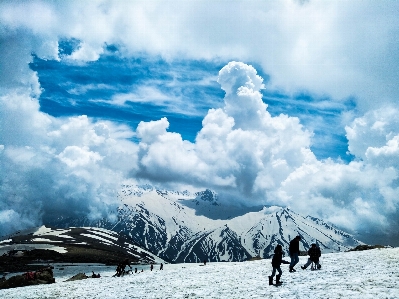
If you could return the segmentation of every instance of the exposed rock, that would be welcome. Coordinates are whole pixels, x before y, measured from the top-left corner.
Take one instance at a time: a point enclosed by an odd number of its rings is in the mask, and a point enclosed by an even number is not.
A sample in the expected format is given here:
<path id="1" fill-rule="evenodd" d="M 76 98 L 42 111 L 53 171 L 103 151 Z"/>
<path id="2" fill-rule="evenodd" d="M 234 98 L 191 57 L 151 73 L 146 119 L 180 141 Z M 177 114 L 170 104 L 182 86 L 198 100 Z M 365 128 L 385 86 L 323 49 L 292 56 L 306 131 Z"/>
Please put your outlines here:
<path id="1" fill-rule="evenodd" d="M 85 273 L 79 273 L 70 278 L 65 281 L 72 281 L 81 280 L 89 278 Z"/>
<path id="2" fill-rule="evenodd" d="M 368 245 L 364 244 L 366 245 L 359 245 L 354 248 L 353 248 L 347 251 L 360 251 L 373 249 L 380 248 L 386 248 L 386 246 L 380 245 Z"/>
<path id="3" fill-rule="evenodd" d="M 5 289 L 10 288 L 21 287 L 31 285 L 48 284 L 55 283 L 55 280 L 53 276 L 53 272 L 51 268 L 45 268 L 35 272 L 27 272 L 21 275 L 12 276 L 8 279 L 0 281 L 0 289 Z"/>

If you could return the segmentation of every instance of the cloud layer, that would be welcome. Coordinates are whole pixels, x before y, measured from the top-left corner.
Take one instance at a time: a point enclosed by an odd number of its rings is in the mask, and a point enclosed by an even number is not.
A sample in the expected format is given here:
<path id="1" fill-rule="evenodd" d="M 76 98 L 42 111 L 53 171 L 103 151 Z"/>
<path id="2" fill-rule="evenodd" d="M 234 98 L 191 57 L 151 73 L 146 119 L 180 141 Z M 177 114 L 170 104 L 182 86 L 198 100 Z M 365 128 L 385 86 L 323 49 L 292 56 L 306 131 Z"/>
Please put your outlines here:
<path id="1" fill-rule="evenodd" d="M 33 51 L 42 57 L 57 57 L 59 37 L 74 38 L 82 41 L 78 50 L 71 54 L 71 58 L 86 61 L 97 60 L 104 49 L 104 44 L 122 44 L 126 53 L 147 52 L 168 57 L 181 56 L 196 58 L 232 57 L 259 62 L 272 77 L 271 84 L 295 93 L 299 89 L 306 89 L 319 94 L 328 94 L 338 101 L 351 96 L 361 97 L 360 106 L 364 111 L 377 106 L 382 102 L 393 102 L 398 96 L 396 85 L 398 69 L 399 47 L 397 41 L 399 22 L 397 15 L 399 4 L 395 1 L 384 1 L 382 5 L 373 1 L 354 2 L 328 1 L 301 1 L 285 0 L 268 2 L 260 1 L 235 1 L 226 5 L 223 1 L 209 5 L 208 1 L 115 1 L 100 0 L 87 3 L 79 1 L 3 1 L 1 5 L 2 37 L 7 43 L 7 50 L 18 51 L 20 55 L 29 55 Z"/>

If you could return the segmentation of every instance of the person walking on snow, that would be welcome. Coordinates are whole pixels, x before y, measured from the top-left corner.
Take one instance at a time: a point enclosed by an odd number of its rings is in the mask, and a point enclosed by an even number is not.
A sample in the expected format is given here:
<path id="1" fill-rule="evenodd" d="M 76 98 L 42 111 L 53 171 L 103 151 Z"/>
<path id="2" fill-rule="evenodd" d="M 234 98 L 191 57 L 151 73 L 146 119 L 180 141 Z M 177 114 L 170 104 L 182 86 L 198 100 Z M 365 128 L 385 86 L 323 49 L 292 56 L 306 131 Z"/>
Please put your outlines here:
<path id="1" fill-rule="evenodd" d="M 277 270 L 279 274 L 276 277 L 276 285 L 278 285 L 282 283 L 280 280 L 282 273 L 281 267 L 281 263 L 287 264 L 291 264 L 287 261 L 283 260 L 283 252 L 281 244 L 277 245 L 274 251 L 274 255 L 272 259 L 272 266 L 273 268 L 271 276 L 267 277 L 269 278 L 269 285 L 273 285 L 273 277 L 275 276 L 276 272 Z"/>
<path id="2" fill-rule="evenodd" d="M 319 247 L 314 243 L 313 243 L 308 251 L 309 258 L 308 259 L 307 263 L 303 266 L 300 267 L 304 270 L 313 262 L 314 264 L 315 262 L 315 269 L 320 269 L 319 260 L 319 259 L 321 255 L 321 251 Z"/>
<path id="3" fill-rule="evenodd" d="M 119 263 L 116 270 L 116 273 L 117 274 L 113 275 L 118 277 L 123 276 L 126 272 L 125 270 L 126 266 L 129 266 L 131 270 L 132 268 L 130 264 L 129 259 L 125 259 L 123 262 Z"/>
<path id="4" fill-rule="evenodd" d="M 299 247 L 299 243 L 301 239 L 302 238 L 298 235 L 292 240 L 291 241 L 289 247 L 289 253 L 291 258 L 291 262 L 289 268 L 289 272 L 296 272 L 295 268 L 294 270 L 295 265 L 299 262 L 299 254 L 300 252 Z"/>

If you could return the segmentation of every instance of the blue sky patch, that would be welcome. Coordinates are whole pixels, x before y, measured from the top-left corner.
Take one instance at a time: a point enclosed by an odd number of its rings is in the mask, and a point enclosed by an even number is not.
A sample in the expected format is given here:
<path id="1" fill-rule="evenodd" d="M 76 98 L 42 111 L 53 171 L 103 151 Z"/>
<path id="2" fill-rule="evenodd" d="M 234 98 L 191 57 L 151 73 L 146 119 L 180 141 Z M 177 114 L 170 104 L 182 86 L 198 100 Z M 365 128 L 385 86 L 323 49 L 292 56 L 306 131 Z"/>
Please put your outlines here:
<path id="1" fill-rule="evenodd" d="M 79 48 L 80 40 L 60 40 L 59 47 L 60 61 L 42 59 L 34 55 L 30 68 L 38 73 L 40 83 L 43 90 L 40 101 L 42 111 L 56 117 L 78 115 L 86 115 L 93 118 L 106 119 L 126 124 L 135 129 L 140 121 L 158 120 L 163 117 L 167 117 L 170 124 L 169 131 L 180 133 L 185 140 L 193 141 L 202 126 L 202 120 L 210 108 L 218 108 L 223 107 L 224 92 L 216 81 L 219 70 L 229 61 L 181 60 L 167 61 L 161 58 L 143 54 L 130 58 L 124 57 L 115 45 L 106 45 L 104 54 L 96 61 L 83 63 L 70 62 L 67 57 Z M 298 117 L 305 128 L 314 132 L 312 150 L 319 159 L 331 158 L 335 159 L 339 157 L 346 162 L 353 160 L 347 153 L 348 148 L 344 128 L 341 124 L 341 114 L 355 107 L 354 101 L 334 102 L 327 98 L 320 99 L 304 92 L 289 96 L 280 91 L 265 89 L 263 93 L 263 100 L 268 106 L 268 111 L 274 116 L 281 114 Z M 261 67 L 252 63 L 264 80 L 265 86 L 270 79 L 268 74 L 264 73 Z"/>

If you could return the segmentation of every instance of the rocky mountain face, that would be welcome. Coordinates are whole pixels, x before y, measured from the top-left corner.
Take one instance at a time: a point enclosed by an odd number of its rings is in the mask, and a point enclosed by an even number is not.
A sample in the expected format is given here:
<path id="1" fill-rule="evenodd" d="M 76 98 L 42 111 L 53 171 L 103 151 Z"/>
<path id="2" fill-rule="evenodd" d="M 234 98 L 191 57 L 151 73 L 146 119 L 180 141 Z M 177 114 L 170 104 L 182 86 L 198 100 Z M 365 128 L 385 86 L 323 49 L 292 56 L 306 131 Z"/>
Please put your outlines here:
<path id="1" fill-rule="evenodd" d="M 362 244 L 350 235 L 328 224 L 321 220 L 310 216 L 304 217 L 286 208 L 276 207 L 266 207 L 248 208 L 224 205 L 219 202 L 216 194 L 209 190 L 196 193 L 157 190 L 149 186 L 140 187 L 125 185 L 119 195 L 121 203 L 118 209 L 118 221 L 113 223 L 105 219 L 93 222 L 85 218 L 78 219 L 62 218 L 51 224 L 58 227 L 83 226 L 94 226 L 104 228 L 128 235 L 133 243 L 148 250 L 166 261 L 175 262 L 230 261 L 243 261 L 258 256 L 265 258 L 271 257 L 276 244 L 281 244 L 287 254 L 289 242 L 297 235 L 301 235 L 301 250 L 307 250 L 313 242 L 317 242 L 323 253 L 344 251 Z"/>
<path id="2" fill-rule="evenodd" d="M 125 259 L 129 259 L 130 263 L 141 264 L 159 263 L 163 261 L 149 251 L 131 243 L 130 238 L 124 234 L 102 228 L 94 227 L 71 227 L 63 229 L 59 229 L 43 226 L 38 228 L 18 232 L 4 240 L 0 241 L 0 264 L 12 261 L 13 264 L 17 263 L 28 263 L 33 261 L 52 262 L 89 262 L 110 264 L 114 265 Z"/>

